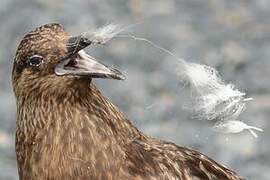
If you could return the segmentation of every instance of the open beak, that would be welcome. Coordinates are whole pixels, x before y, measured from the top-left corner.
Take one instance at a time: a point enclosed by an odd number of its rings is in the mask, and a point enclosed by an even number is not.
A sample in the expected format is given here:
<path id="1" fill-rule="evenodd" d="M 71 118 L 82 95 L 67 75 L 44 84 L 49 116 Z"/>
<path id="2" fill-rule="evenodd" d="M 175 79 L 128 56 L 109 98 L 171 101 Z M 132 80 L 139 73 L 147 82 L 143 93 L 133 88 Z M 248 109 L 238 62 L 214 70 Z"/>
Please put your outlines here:
<path id="1" fill-rule="evenodd" d="M 94 58 L 87 54 L 83 49 L 91 44 L 91 41 L 81 36 L 77 36 L 79 37 L 71 37 L 68 42 L 66 46 L 68 50 L 68 54 L 67 58 L 63 60 L 55 67 L 55 71 L 56 75 L 62 76 L 63 75 L 68 75 L 83 76 L 93 78 L 108 78 L 121 80 L 125 79 L 125 76 L 118 70 L 114 68 L 110 67 L 107 66 L 99 62 Z"/>

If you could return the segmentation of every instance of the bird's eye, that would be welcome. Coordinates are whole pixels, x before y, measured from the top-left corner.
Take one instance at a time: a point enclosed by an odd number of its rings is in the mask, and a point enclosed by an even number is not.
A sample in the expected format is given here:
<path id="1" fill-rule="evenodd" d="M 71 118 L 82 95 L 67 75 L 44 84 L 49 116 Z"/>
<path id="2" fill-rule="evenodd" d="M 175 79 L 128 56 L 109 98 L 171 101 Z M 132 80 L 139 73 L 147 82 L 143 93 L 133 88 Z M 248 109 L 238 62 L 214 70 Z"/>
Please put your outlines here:
<path id="1" fill-rule="evenodd" d="M 43 57 L 39 55 L 35 55 L 31 56 L 28 60 L 28 65 L 35 67 L 37 67 L 41 65 L 43 61 Z"/>

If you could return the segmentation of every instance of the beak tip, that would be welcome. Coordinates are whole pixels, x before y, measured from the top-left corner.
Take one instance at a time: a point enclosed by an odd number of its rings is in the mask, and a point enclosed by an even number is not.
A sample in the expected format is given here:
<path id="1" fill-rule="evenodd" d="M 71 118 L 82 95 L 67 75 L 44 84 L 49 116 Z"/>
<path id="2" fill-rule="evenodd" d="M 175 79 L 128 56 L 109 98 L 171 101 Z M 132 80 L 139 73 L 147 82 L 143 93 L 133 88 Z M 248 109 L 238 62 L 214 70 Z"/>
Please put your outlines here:
<path id="1" fill-rule="evenodd" d="M 110 69 L 113 74 L 112 78 L 119 80 L 125 80 L 126 78 L 126 76 L 121 72 L 117 69 L 113 68 L 110 68 Z"/>

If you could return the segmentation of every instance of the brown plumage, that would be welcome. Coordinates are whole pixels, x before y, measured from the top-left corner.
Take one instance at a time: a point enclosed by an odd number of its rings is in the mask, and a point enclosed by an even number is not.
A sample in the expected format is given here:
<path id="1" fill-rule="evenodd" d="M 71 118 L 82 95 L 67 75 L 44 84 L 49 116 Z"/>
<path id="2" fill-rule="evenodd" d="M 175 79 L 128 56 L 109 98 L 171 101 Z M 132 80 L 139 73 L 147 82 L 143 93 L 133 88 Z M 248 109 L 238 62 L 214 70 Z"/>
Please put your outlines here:
<path id="1" fill-rule="evenodd" d="M 147 136 L 134 127 L 121 111 L 104 97 L 91 81 L 91 78 L 108 78 L 121 79 L 122 75 L 118 70 L 109 68 L 84 53 L 82 49 L 92 43 L 80 36 L 72 37 L 64 31 L 60 24 L 47 24 L 32 31 L 25 36 L 18 47 L 14 63 L 12 80 L 17 102 L 17 114 L 16 151 L 20 180 L 132 180 L 140 180 L 144 179 L 159 180 L 192 180 L 198 179 L 237 180 L 241 178 L 232 171 L 217 163 L 199 152 L 175 145 L 175 144 L 155 139 Z"/>

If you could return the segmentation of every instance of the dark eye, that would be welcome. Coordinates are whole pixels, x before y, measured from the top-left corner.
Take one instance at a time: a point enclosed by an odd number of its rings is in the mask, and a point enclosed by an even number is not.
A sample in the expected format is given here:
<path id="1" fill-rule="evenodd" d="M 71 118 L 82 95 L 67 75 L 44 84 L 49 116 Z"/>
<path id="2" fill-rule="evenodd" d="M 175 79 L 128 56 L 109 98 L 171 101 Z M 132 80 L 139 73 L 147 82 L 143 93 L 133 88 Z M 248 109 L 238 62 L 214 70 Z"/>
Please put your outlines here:
<path id="1" fill-rule="evenodd" d="M 28 60 L 28 65 L 35 67 L 37 67 L 42 64 L 43 60 L 43 57 L 39 55 L 35 55 L 31 56 Z"/>

